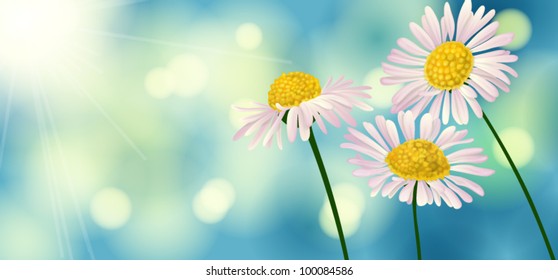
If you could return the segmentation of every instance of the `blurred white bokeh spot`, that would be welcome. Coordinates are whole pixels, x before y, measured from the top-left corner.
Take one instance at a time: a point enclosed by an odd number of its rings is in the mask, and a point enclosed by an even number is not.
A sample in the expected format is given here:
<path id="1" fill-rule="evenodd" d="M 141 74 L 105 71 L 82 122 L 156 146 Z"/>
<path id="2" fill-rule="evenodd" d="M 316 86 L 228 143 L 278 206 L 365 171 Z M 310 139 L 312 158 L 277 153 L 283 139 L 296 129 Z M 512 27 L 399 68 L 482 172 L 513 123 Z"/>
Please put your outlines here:
<path id="1" fill-rule="evenodd" d="M 145 87 L 148 93 L 152 96 L 156 98 L 162 99 L 167 97 L 172 94 L 176 87 L 173 74 L 165 68 L 159 67 L 155 68 L 148 73 L 145 79 Z"/>
<path id="2" fill-rule="evenodd" d="M 531 37 L 532 33 L 532 26 L 531 22 L 529 18 L 526 14 L 519 10 L 515 9 L 506 9 L 496 14 L 495 21 L 499 21 L 499 26 L 497 34 L 509 33 L 510 32 L 514 33 L 514 38 L 512 42 L 504 47 L 504 48 L 512 50 L 517 50 L 523 48 L 529 41 Z"/>
<path id="3" fill-rule="evenodd" d="M 92 217 L 96 224 L 105 229 L 116 229 L 122 227 L 129 220 L 132 210 L 132 206 L 129 198 L 127 194 L 120 190 L 115 188 L 104 188 L 95 194 L 90 204 L 90 212 Z"/>
<path id="4" fill-rule="evenodd" d="M 535 150 L 533 139 L 527 131 L 521 128 L 511 127 L 498 132 L 501 139 L 515 164 L 518 168 L 526 165 L 532 160 Z M 504 154 L 495 139 L 493 145 L 494 153 L 498 162 L 503 166 L 511 168 Z"/>
<path id="5" fill-rule="evenodd" d="M 350 184 L 342 184 L 334 186 L 333 190 L 337 207 L 342 225 L 345 238 L 346 237 L 350 237 L 360 228 L 361 220 L 365 205 L 365 201 L 361 191 L 357 187 Z M 326 197 L 320 213 L 319 220 L 322 230 L 330 237 L 338 239 L 337 229 L 328 198 Z"/>
<path id="6" fill-rule="evenodd" d="M 249 50 L 253 50 L 257 48 L 261 45 L 263 38 L 261 28 L 257 25 L 253 23 L 243 23 L 237 28 L 236 33 L 236 41 L 239 46 L 244 49 Z"/>
<path id="7" fill-rule="evenodd" d="M 182 54 L 173 58 L 168 64 L 167 69 L 173 78 L 175 89 L 175 94 L 186 97 L 192 97 L 199 94 L 207 87 L 209 80 L 209 68 L 205 62 L 198 56 L 190 54 Z"/>
<path id="8" fill-rule="evenodd" d="M 235 202 L 235 196 L 236 196 L 234 188 L 231 183 L 223 179 L 216 178 L 207 182 L 195 196 L 193 202 L 193 207 L 194 215 L 201 221 L 208 224 L 213 224 L 219 222 L 223 219 Z"/>
<path id="9" fill-rule="evenodd" d="M 381 68 L 377 68 L 372 70 L 367 73 L 364 79 L 364 85 L 372 87 L 371 94 L 372 98 L 369 100 L 370 104 L 374 107 L 383 108 L 390 108 L 392 105 L 392 98 L 397 91 L 402 87 L 398 85 L 382 85 L 379 80 L 386 75 Z"/>

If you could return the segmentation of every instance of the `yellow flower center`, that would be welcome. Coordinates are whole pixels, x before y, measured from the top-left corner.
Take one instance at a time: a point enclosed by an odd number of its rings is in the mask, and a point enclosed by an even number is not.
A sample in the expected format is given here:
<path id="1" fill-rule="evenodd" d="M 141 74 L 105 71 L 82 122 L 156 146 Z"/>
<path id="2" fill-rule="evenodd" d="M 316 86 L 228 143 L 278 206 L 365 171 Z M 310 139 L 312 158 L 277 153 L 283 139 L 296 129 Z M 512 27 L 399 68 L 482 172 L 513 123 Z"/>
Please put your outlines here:
<path id="1" fill-rule="evenodd" d="M 462 86 L 468 78 L 473 69 L 474 59 L 473 55 L 470 49 L 460 42 L 450 41 L 442 44 L 432 51 L 427 58 L 426 63 L 424 67 L 425 77 L 431 86 L 441 90 L 450 90 L 458 88 Z"/>
<path id="2" fill-rule="evenodd" d="M 435 144 L 430 141 L 419 139 L 410 140 L 394 148 L 386 157 L 385 161 L 392 172 L 402 178 L 408 180 L 408 179 L 426 181 L 431 181 L 444 178 L 450 174 L 450 165 L 442 150 Z"/>
<path id="3" fill-rule="evenodd" d="M 268 102 L 270 107 L 276 110 L 280 110 L 276 106 L 277 103 L 284 107 L 298 106 L 301 103 L 313 99 L 321 94 L 321 88 L 318 79 L 311 75 L 301 72 L 292 72 L 287 74 L 283 73 L 280 77 L 275 80 L 268 93 Z"/>

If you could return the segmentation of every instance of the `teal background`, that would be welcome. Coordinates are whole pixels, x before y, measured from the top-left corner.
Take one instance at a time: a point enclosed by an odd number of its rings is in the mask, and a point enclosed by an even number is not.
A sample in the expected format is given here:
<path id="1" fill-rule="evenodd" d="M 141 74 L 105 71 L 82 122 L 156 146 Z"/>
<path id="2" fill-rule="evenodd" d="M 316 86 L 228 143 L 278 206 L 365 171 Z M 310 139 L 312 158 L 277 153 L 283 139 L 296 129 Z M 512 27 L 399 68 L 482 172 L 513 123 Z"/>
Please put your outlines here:
<path id="1" fill-rule="evenodd" d="M 302 71 L 316 75 L 323 83 L 331 76 L 344 75 L 359 84 L 369 83 L 366 74 L 380 67 L 399 37 L 411 37 L 408 22 L 418 22 L 428 4 L 441 16 L 444 2 L 431 0 L 349 1 L 332 0 L 320 1 L 233 1 L 207 0 L 191 1 L 156 0 L 131 2 L 119 1 L 112 7 L 109 1 L 91 2 L 85 14 L 93 20 L 79 28 L 79 35 L 87 44 L 87 50 L 76 50 L 76 55 L 59 63 L 77 63 L 77 70 L 61 71 L 76 83 L 52 74 L 49 67 L 23 68 L 0 63 L 0 124 L 5 142 L 0 173 L 0 259 L 342 259 L 339 242 L 325 233 L 320 224 L 320 213 L 326 197 L 309 145 L 298 140 L 290 144 L 284 136 L 284 150 L 259 148 L 248 152 L 248 138 L 232 142 L 240 116 L 231 111 L 231 105 L 247 99 L 266 103 L 268 86 L 283 72 Z M 480 103 L 499 132 L 512 126 L 528 133 L 533 141 L 534 155 L 520 170 L 539 210 L 552 244 L 558 247 L 558 186 L 555 112 L 558 63 L 557 1 L 506 1 L 473 1 L 474 8 L 484 5 L 499 12 L 512 7 L 526 14 L 533 27 L 527 45 L 512 52 L 520 57 L 512 66 L 520 75 L 512 80 L 511 93 L 502 93 L 495 103 Z M 483 120 L 473 117 L 465 128 L 476 141 L 468 147 L 483 147 L 490 159 L 481 166 L 497 170 L 490 178 L 472 178 L 484 187 L 486 194 L 457 210 L 429 205 L 418 209 L 424 259 L 545 259 L 549 258 L 534 219 L 512 171 L 496 161 L 493 138 Z M 411 207 L 394 199 L 370 198 L 366 179 L 353 177 L 347 160 L 355 154 L 339 148 L 347 129 L 328 126 L 329 134 L 315 133 L 333 186 L 344 184 L 360 194 L 354 232 L 346 239 L 351 259 L 412 259 L 416 256 Z M 207 80 L 193 93 L 154 97 L 146 87 L 146 79 L 152 69 L 165 67 L 176 55 L 195 55 L 205 66 Z M 216 221 L 208 224 L 194 209 L 194 201 L 208 181 L 219 177 L 229 182 L 234 194 L 230 208 Z M 100 204 L 105 217 L 126 216 L 116 228 L 102 227 L 91 211 L 97 195 L 108 187 L 119 190 L 131 207 L 120 205 L 123 199 L 107 200 Z M 235 40 L 236 29 L 245 22 L 253 22 L 261 28 L 262 43 L 253 50 L 243 49 Z M 353 112 L 358 122 L 371 121 L 378 113 L 395 120 L 388 107 L 377 105 L 385 89 L 376 86 L 371 92 L 374 112 Z M 206 211 L 228 199 L 204 200 Z M 524 143 L 516 143 L 506 142 L 521 154 Z M 40 79 L 42 99 L 32 92 Z M 461 1 L 450 1 L 456 17 Z M 10 81 L 14 72 L 16 77 L 10 102 Z"/>

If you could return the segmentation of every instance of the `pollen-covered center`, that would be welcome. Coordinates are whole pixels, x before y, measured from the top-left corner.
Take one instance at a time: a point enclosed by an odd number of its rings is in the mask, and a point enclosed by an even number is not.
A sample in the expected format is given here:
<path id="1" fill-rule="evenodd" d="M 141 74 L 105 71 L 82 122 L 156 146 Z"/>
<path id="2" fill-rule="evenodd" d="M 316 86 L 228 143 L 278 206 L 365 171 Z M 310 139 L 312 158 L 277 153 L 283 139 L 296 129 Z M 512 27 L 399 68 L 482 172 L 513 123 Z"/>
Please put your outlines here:
<path id="1" fill-rule="evenodd" d="M 430 141 L 419 139 L 410 140 L 394 148 L 386 157 L 385 161 L 392 172 L 402 178 L 408 180 L 408 179 L 426 181 L 431 181 L 444 178 L 450 174 L 450 165 L 442 150 L 435 144 Z"/>
<path id="2" fill-rule="evenodd" d="M 276 105 L 278 102 L 281 106 L 286 107 L 298 106 L 302 102 L 310 100 L 320 95 L 321 89 L 318 79 L 309 74 L 301 72 L 292 72 L 287 74 L 283 73 L 280 77 L 275 80 L 268 93 L 268 102 L 270 107 L 278 111 Z"/>
<path id="3" fill-rule="evenodd" d="M 474 58 L 470 49 L 466 47 L 462 42 L 451 41 L 442 44 L 432 51 L 427 58 L 424 68 L 425 77 L 429 84 L 437 89 L 446 90 L 450 90 L 458 88 L 462 86 L 468 78 L 472 71 L 474 62 Z"/>

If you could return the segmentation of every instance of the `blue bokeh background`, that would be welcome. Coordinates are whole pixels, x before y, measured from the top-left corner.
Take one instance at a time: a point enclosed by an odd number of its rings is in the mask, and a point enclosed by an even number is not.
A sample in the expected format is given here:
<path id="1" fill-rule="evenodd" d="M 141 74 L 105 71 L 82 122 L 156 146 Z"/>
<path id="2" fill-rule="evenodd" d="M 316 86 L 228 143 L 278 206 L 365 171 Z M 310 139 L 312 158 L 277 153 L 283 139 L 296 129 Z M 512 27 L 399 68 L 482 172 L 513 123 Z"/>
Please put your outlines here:
<path id="1" fill-rule="evenodd" d="M 357 121 L 371 121 L 378 113 L 395 120 L 384 100 L 391 89 L 377 86 L 377 73 L 398 38 L 411 36 L 407 23 L 419 20 L 428 4 L 441 16 L 444 0 L 339 1 L 155 0 L 150 1 L 81 1 L 88 7 L 83 14 L 92 19 L 75 30 L 86 48 L 44 67 L 28 67 L 0 61 L 0 125 L 5 139 L 0 172 L 0 259 L 342 259 L 339 241 L 329 236 L 320 219 L 326 196 L 308 143 L 286 141 L 284 150 L 259 148 L 248 152 L 248 138 L 232 142 L 240 117 L 230 106 L 251 100 L 266 102 L 269 85 L 283 72 L 305 71 L 324 81 L 342 74 L 360 84 L 372 84 L 372 113 L 354 112 Z M 512 78 L 511 93 L 502 93 L 495 103 L 480 103 L 499 132 L 513 127 L 532 139 L 533 155 L 523 150 L 529 143 L 506 142 L 513 154 L 527 157 L 520 170 L 536 204 L 552 244 L 558 248 L 558 172 L 555 114 L 558 62 L 557 1 L 478 1 L 473 1 L 474 9 L 482 4 L 498 13 L 514 8 L 527 16 L 531 25 L 526 45 L 512 51 L 520 57 L 513 65 L 520 77 Z M 433 206 L 418 208 L 424 259 L 548 259 L 548 255 L 528 205 L 510 168 L 498 161 L 493 137 L 482 119 L 472 118 L 466 128 L 475 141 L 471 146 L 483 147 L 490 159 L 481 166 L 497 170 L 490 178 L 474 178 L 487 192 L 459 210 Z M 355 154 L 339 148 L 347 129 L 329 127 L 328 135 L 316 134 L 333 186 L 343 193 L 340 205 L 357 211 L 340 214 L 352 223 L 347 245 L 352 259 L 412 259 L 416 256 L 411 207 L 394 199 L 370 198 L 366 179 L 353 177 L 347 160 Z M 261 39 L 248 31 L 248 48 L 238 36 L 238 27 L 251 22 L 261 31 Z M 168 73 L 179 56 L 188 58 L 176 78 Z M 78 65 L 54 75 L 51 70 L 63 64 Z M 450 1 L 456 17 L 462 1 Z M 519 22 L 506 28 L 526 27 Z"/>

